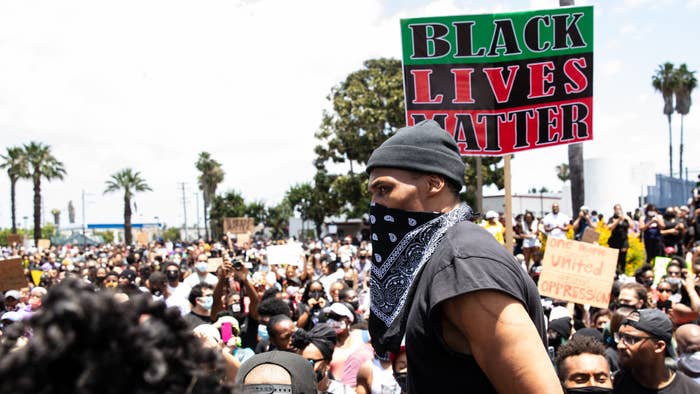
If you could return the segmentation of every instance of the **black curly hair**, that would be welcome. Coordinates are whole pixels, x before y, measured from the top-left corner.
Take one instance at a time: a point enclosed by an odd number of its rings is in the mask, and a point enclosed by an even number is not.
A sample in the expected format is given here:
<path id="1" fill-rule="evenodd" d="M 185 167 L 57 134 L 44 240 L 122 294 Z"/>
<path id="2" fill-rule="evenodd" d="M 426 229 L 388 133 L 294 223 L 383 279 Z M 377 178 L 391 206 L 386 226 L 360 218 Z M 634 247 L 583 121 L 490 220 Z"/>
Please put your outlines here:
<path id="1" fill-rule="evenodd" d="M 27 321 L 14 325 L 6 334 L 0 348 L 0 393 L 151 393 L 218 392 L 230 392 L 230 388 L 221 383 L 225 374 L 222 360 L 217 353 L 204 347 L 191 331 L 176 308 L 166 309 L 165 304 L 153 301 L 150 295 L 136 296 L 123 303 L 116 301 L 111 292 L 94 292 L 91 285 L 76 279 L 68 278 L 51 288 L 44 300 L 42 308 Z M 32 333 L 26 345 L 17 347 L 17 341 L 29 329 Z"/>
<path id="2" fill-rule="evenodd" d="M 603 343 L 593 337 L 583 336 L 576 336 L 571 340 L 559 348 L 556 359 L 556 368 L 560 381 L 563 383 L 568 372 L 563 367 L 564 360 L 570 357 L 577 356 L 585 353 L 605 357 L 605 347 Z"/>

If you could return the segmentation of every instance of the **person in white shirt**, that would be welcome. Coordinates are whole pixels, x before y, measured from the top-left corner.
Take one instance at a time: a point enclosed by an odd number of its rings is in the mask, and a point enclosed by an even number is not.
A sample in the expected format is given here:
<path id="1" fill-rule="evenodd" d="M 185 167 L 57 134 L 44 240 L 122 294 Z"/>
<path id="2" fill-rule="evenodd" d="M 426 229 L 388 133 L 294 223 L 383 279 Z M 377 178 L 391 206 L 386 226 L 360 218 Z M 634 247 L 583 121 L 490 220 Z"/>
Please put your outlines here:
<path id="1" fill-rule="evenodd" d="M 544 229 L 548 237 L 557 238 L 566 238 L 566 235 L 571 225 L 570 222 L 570 218 L 565 214 L 559 212 L 559 203 L 552 203 L 552 212 L 548 213 L 543 219 Z"/>
<path id="2" fill-rule="evenodd" d="M 197 261 L 195 264 L 193 273 L 184 279 L 183 283 L 191 288 L 198 284 L 203 284 L 205 283 L 215 287 L 218 282 L 218 278 L 214 275 L 208 272 L 207 273 L 208 262 L 207 264 L 208 257 L 204 254 L 200 254 L 197 259 Z"/>

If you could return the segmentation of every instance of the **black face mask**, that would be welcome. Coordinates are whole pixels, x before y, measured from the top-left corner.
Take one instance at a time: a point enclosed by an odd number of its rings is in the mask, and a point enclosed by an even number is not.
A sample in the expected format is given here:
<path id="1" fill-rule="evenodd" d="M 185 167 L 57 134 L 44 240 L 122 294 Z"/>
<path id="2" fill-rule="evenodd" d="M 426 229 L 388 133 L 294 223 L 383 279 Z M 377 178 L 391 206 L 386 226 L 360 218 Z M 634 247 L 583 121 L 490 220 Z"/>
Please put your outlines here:
<path id="1" fill-rule="evenodd" d="M 317 300 L 321 298 L 322 294 L 322 292 L 320 291 L 311 291 L 309 294 L 310 297 L 313 298 L 317 299 Z"/>
<path id="2" fill-rule="evenodd" d="M 405 372 L 403 373 L 396 373 L 395 372 L 394 377 L 402 392 L 407 392 L 407 373 Z"/>
<path id="3" fill-rule="evenodd" d="M 651 287 L 653 283 L 653 279 L 646 279 L 644 280 L 643 281 L 643 285 L 647 287 Z"/>
<path id="4" fill-rule="evenodd" d="M 566 391 L 567 394 L 590 393 L 612 393 L 612 388 L 608 388 L 592 386 L 586 386 L 588 387 L 571 388 L 567 388 Z"/>
<path id="5" fill-rule="evenodd" d="M 353 310 L 358 310 L 359 308 L 359 301 L 357 300 L 353 300 L 355 301 L 350 301 L 349 304 L 355 309 Z"/>

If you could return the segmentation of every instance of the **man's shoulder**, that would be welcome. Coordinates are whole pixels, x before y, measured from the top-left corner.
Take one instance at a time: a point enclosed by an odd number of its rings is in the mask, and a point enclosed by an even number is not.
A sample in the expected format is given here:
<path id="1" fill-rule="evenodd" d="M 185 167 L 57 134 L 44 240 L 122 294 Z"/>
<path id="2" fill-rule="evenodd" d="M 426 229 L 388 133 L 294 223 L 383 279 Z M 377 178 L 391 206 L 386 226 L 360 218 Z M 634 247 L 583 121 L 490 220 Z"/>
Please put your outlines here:
<path id="1" fill-rule="evenodd" d="M 449 248 L 449 252 L 455 257 L 463 258 L 484 257 L 491 259 L 512 259 L 512 255 L 485 229 L 478 225 L 468 221 L 463 221 L 453 226 L 447 231 L 446 236 L 447 242 L 440 246 L 445 254 L 445 248 Z"/>

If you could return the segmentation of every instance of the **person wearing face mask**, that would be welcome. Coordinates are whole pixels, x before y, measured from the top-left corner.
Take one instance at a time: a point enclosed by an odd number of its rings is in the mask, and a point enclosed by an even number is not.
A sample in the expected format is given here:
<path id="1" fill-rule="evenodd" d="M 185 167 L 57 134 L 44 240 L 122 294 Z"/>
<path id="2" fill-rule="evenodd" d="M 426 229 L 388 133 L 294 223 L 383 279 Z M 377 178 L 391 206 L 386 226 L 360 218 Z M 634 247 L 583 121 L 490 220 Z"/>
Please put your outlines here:
<path id="1" fill-rule="evenodd" d="M 338 378 L 342 377 L 346 361 L 348 357 L 360 348 L 363 344 L 357 335 L 351 335 L 351 326 L 355 320 L 355 316 L 348 306 L 340 302 L 336 302 L 324 311 L 327 318 L 326 323 L 335 330 L 337 338 L 335 349 L 332 360 L 330 364 L 330 370 L 333 375 Z M 342 383 L 350 384 L 349 380 Z"/>
<path id="2" fill-rule="evenodd" d="M 644 217 L 639 219 L 639 228 L 643 233 L 643 237 L 646 255 L 646 262 L 651 263 L 658 256 L 663 256 L 663 244 L 661 241 L 661 231 L 664 227 L 664 221 L 661 215 L 657 213 L 655 205 L 648 203 Z"/>
<path id="3" fill-rule="evenodd" d="M 562 386 L 567 394 L 584 393 L 612 393 L 612 384 L 610 368 L 605 355 L 605 348 L 603 344 L 593 337 L 577 336 L 561 347 L 556 359 L 556 368 Z"/>
<path id="4" fill-rule="evenodd" d="M 677 246 L 681 239 L 684 232 L 684 227 L 682 223 L 678 221 L 673 207 L 669 207 L 664 211 L 663 218 L 664 227 L 660 231 L 662 242 L 665 249 L 667 248 L 671 249 L 671 256 L 680 253 Z"/>
<path id="5" fill-rule="evenodd" d="M 119 280 L 119 275 L 116 271 L 111 271 L 107 273 L 103 282 L 103 288 L 106 289 L 116 290 L 118 288 Z"/>
<path id="6" fill-rule="evenodd" d="M 191 288 L 198 284 L 203 284 L 205 283 L 213 287 L 215 287 L 218 282 L 217 276 L 207 271 L 208 267 L 208 258 L 206 254 L 200 254 L 197 258 L 197 260 L 194 266 L 194 271 L 188 276 L 184 279 L 183 283 Z"/>
<path id="7" fill-rule="evenodd" d="M 700 383 L 700 326 L 693 323 L 681 325 L 676 331 L 677 351 L 678 355 L 677 364 L 680 370 L 698 383 Z"/>
<path id="8" fill-rule="evenodd" d="M 608 240 L 608 246 L 619 250 L 617 265 L 617 274 L 624 274 L 625 270 L 627 251 L 629 247 L 628 234 L 631 225 L 633 221 L 622 209 L 621 204 L 614 204 L 614 213 L 608 222 L 607 227 L 611 234 Z"/>
<path id="9" fill-rule="evenodd" d="M 358 253 L 358 258 L 354 262 L 354 267 L 358 274 L 357 279 L 357 284 L 363 288 L 368 287 L 368 283 L 370 275 L 371 261 L 369 256 L 369 252 L 365 249 L 360 249 Z"/>
<path id="10" fill-rule="evenodd" d="M 323 309 L 327 306 L 328 302 L 325 295 L 323 284 L 319 281 L 312 281 L 308 282 L 302 295 L 301 301 L 298 305 L 298 312 L 297 327 L 309 330 L 313 328 L 319 322 L 323 315 Z"/>
<path id="11" fill-rule="evenodd" d="M 333 378 L 330 373 L 330 364 L 334 354 L 334 348 L 336 340 L 336 331 L 326 323 L 318 323 L 311 331 L 298 330 L 294 333 L 293 342 L 294 346 L 301 350 L 301 354 L 313 367 L 317 383 L 317 392 L 320 394 L 328 393 L 337 394 L 346 394 L 355 393 L 353 388 Z"/>
<path id="12" fill-rule="evenodd" d="M 191 306 L 191 312 L 183 316 L 183 317 L 192 328 L 196 327 L 201 324 L 212 324 L 211 311 L 213 303 L 213 286 L 206 284 L 198 284 L 193 287 L 190 292 L 189 299 Z"/>
<path id="13" fill-rule="evenodd" d="M 370 282 L 371 296 L 369 327 L 373 348 L 385 360 L 391 352 L 397 353 L 405 336 L 408 364 L 408 392 L 429 393 L 463 393 L 467 381 L 470 392 L 537 393 L 561 393 L 561 388 L 547 353 L 544 314 L 536 286 L 509 251 L 504 248 L 486 231 L 470 221 L 474 216 L 471 208 L 460 201 L 459 194 L 464 184 L 466 168 L 455 139 L 434 121 L 428 120 L 399 130 L 372 153 L 366 167 L 369 177 L 368 188 L 372 198 L 369 215 L 373 257 Z M 568 218 L 559 230 L 568 226 Z"/>

